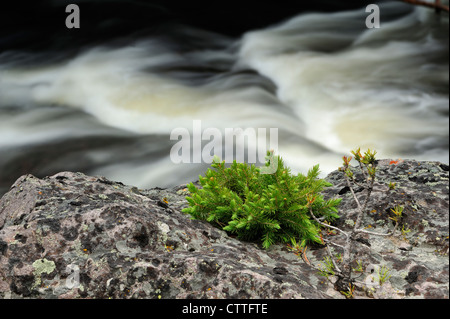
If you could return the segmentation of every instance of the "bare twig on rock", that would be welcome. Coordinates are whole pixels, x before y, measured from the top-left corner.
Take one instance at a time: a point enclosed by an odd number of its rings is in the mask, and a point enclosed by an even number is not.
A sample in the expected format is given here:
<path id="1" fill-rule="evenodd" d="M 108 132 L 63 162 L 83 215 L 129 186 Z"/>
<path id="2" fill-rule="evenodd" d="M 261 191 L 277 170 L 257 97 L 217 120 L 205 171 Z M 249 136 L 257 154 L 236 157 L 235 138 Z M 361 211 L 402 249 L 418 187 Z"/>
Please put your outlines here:
<path id="1" fill-rule="evenodd" d="M 357 205 L 357 212 L 353 227 L 351 231 L 345 231 L 335 226 L 330 225 L 321 221 L 314 214 L 310 205 L 309 210 L 312 217 L 318 224 L 327 228 L 335 230 L 345 235 L 346 239 L 344 245 L 337 244 L 330 240 L 322 238 L 322 242 L 325 244 L 327 253 L 334 268 L 331 274 L 336 275 L 338 279 L 335 284 L 336 289 L 340 291 L 354 281 L 351 276 L 352 270 L 351 264 L 354 260 L 355 244 L 358 234 L 362 233 L 370 235 L 381 236 L 389 236 L 394 234 L 398 226 L 403 208 L 399 206 L 394 209 L 391 209 L 395 216 L 390 218 L 395 222 L 394 228 L 391 232 L 383 233 L 372 232 L 361 228 L 363 217 L 368 210 L 369 199 L 373 190 L 376 170 L 375 151 L 368 150 L 363 157 L 359 148 L 355 151 L 352 151 L 359 165 L 362 177 L 362 181 L 358 182 L 349 166 L 352 157 L 343 156 L 344 164 L 343 171 L 347 186 L 352 194 L 353 199 Z M 329 243 L 344 251 L 341 259 L 339 268 L 337 261 L 330 250 Z M 353 189 L 354 185 L 361 187 L 366 191 L 365 198 L 361 204 Z M 320 269 L 308 262 L 313 268 L 318 269 L 323 273 L 325 270 Z M 312 200 L 309 205 L 313 204 Z"/>

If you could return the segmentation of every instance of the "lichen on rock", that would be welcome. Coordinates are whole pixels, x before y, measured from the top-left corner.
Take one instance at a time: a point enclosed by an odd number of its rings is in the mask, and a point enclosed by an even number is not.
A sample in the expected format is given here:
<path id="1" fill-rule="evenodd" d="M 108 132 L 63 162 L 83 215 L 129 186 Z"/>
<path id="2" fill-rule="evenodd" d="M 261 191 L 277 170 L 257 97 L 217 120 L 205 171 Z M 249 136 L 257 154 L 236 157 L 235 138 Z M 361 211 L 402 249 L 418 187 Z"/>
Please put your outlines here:
<path id="1" fill-rule="evenodd" d="M 35 277 L 35 280 L 34 287 L 38 287 L 41 283 L 41 275 L 44 274 L 48 274 L 52 273 L 55 269 L 55 262 L 51 261 L 44 258 L 43 259 L 39 259 L 35 261 L 32 265 L 34 269 L 33 273 Z"/>
<path id="2" fill-rule="evenodd" d="M 63 172 L 40 179 L 30 175 L 21 176 L 0 200 L 0 298 L 261 298 L 344 298 L 334 290 L 311 267 L 291 253 L 285 245 L 277 244 L 264 251 L 257 243 L 240 241 L 206 222 L 191 219 L 180 211 L 187 206 L 185 185 L 167 189 L 158 188 L 143 190 L 99 177 L 86 176 L 80 173 Z M 378 178 L 369 204 L 370 210 L 363 222 L 378 231 L 389 228 L 389 210 L 397 204 L 405 206 L 402 224 L 411 231 L 395 237 L 382 238 L 363 236 L 356 255 L 363 263 L 365 268 L 371 265 L 386 265 L 391 271 L 389 280 L 384 288 L 369 295 L 362 291 L 357 293 L 357 297 L 387 298 L 448 298 L 448 218 L 449 197 L 448 182 L 448 166 L 437 162 L 402 161 L 397 165 L 390 165 L 388 160 L 378 162 Z M 325 178 L 334 185 L 323 192 L 325 198 L 336 196 L 342 198 L 337 226 L 345 229 L 355 212 L 355 205 L 345 185 L 342 172 L 334 171 Z M 307 257 L 311 263 L 320 263 L 326 252 L 321 245 L 307 249 Z M 389 182 L 396 182 L 395 190 L 389 189 Z M 79 281 L 78 285 L 66 285 L 75 279 Z"/>

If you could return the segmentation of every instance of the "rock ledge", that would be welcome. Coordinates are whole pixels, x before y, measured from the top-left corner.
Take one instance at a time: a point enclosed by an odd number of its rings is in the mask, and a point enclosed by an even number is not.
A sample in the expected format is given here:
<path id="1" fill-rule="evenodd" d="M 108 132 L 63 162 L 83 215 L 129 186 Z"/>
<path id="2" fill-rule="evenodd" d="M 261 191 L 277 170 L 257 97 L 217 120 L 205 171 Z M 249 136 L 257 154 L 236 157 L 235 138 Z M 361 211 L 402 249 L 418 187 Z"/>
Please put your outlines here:
<path id="1" fill-rule="evenodd" d="M 332 285 L 282 245 L 274 245 L 267 251 L 253 243 L 242 242 L 205 222 L 192 220 L 180 211 L 187 205 L 185 185 L 168 189 L 157 188 L 142 190 L 100 177 L 91 177 L 80 173 L 63 172 L 41 179 L 28 175 L 20 177 L 0 201 L 0 298 L 345 298 L 333 289 Z M 356 298 L 449 298 L 449 269 L 448 262 L 449 232 L 449 170 L 447 165 L 437 162 L 421 162 L 408 160 L 392 165 L 389 160 L 380 160 L 378 177 L 364 224 L 377 231 L 385 231 L 391 226 L 388 218 L 390 209 L 399 203 L 405 207 L 402 223 L 410 232 L 387 238 L 367 236 L 360 239 L 361 244 L 356 252 L 365 269 L 359 280 L 369 282 L 376 276 L 376 268 L 385 265 L 390 269 L 390 280 L 383 285 L 357 291 Z M 336 222 L 339 227 L 350 229 L 352 216 L 355 212 L 355 205 L 345 185 L 341 171 L 334 171 L 326 177 L 334 185 L 324 192 L 325 197 L 337 196 L 343 198 L 340 208 L 341 218 Z M 325 253 L 322 247 L 310 247 L 306 256 L 312 263 L 319 264 Z M 388 182 L 396 182 L 396 190 L 389 190 Z"/>

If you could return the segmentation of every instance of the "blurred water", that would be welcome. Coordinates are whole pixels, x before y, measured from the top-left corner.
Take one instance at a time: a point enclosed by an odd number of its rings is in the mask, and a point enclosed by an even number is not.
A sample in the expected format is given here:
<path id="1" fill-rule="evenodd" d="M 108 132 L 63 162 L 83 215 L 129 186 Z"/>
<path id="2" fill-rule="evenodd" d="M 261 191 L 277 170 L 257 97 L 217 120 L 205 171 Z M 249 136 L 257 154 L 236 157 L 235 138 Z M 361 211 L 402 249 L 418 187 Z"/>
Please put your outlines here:
<path id="1" fill-rule="evenodd" d="M 168 26 L 158 35 L 141 37 L 118 45 L 89 47 L 66 59 L 43 58 L 37 53 L 7 51 L 0 54 L 0 187 L 6 187 L 22 173 L 31 173 L 42 176 L 62 170 L 71 170 L 100 175 L 140 187 L 169 186 L 193 180 L 206 168 L 208 164 L 175 164 L 170 161 L 170 150 L 174 142 L 168 137 L 174 128 L 183 127 L 192 131 L 193 120 L 201 119 L 203 128 L 214 127 L 223 132 L 227 128 L 279 128 L 278 152 L 295 171 L 305 171 L 318 162 L 326 174 L 340 165 L 342 155 L 359 146 L 375 148 L 382 157 L 448 161 L 449 150 L 448 143 L 449 110 L 448 105 L 448 15 L 436 15 L 433 10 L 393 2 L 381 3 L 382 24 L 380 29 L 366 29 L 364 9 L 333 13 L 313 13 L 303 14 L 274 26 L 245 33 L 241 38 L 231 38 L 191 27 Z"/>

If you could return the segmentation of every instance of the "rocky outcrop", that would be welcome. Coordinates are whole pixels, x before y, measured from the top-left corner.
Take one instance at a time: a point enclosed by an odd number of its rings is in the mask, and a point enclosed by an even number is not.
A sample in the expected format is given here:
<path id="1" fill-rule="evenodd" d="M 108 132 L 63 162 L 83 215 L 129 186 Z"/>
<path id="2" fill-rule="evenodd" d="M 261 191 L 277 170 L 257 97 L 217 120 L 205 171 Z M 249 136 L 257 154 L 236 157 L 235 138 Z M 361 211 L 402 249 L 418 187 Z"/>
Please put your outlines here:
<path id="1" fill-rule="evenodd" d="M 367 235 L 356 238 L 360 243 L 355 259 L 361 261 L 366 272 L 359 275 L 359 280 L 365 283 L 364 292 L 371 297 L 380 298 L 449 298 L 449 165 L 437 162 L 422 162 L 409 160 L 401 161 L 382 160 L 378 162 L 376 182 L 368 205 L 369 211 L 365 216 L 363 223 L 367 230 L 382 233 L 392 230 L 394 222 L 388 218 L 393 216 L 391 209 L 398 205 L 404 206 L 403 216 L 399 224 L 399 228 L 394 236 L 386 237 Z M 334 196 L 342 197 L 340 208 L 341 217 L 335 224 L 345 230 L 350 230 L 353 225 L 353 217 L 356 212 L 356 205 L 348 188 L 342 180 L 342 172 L 334 171 L 326 177 L 334 186 L 326 190 L 327 197 Z M 379 268 L 389 269 L 388 275 L 389 280 L 381 286 L 370 283 L 379 279 Z M 361 203 L 366 194 L 356 187 L 355 192 Z M 389 183 L 395 183 L 395 188 L 390 190 Z M 358 267 L 355 261 L 354 268 Z"/>
<path id="2" fill-rule="evenodd" d="M 242 242 L 205 222 L 193 220 L 179 211 L 187 205 L 185 185 L 173 188 L 142 190 L 100 177 L 91 177 L 79 173 L 63 172 L 40 180 L 28 174 L 19 178 L 0 201 L 0 298 L 269 298 L 345 298 L 333 286 L 306 263 L 289 251 L 285 245 L 275 245 L 266 251 L 254 243 Z M 449 199 L 448 180 L 448 166 L 437 162 L 404 161 L 396 164 L 380 160 L 378 178 L 370 204 L 371 210 L 363 223 L 372 229 L 381 232 L 391 228 L 388 211 L 397 204 L 405 205 L 404 216 L 401 222 L 404 231 L 390 237 L 365 236 L 358 239 L 361 243 L 356 254 L 363 267 L 358 281 L 368 283 L 358 287 L 354 297 L 389 298 L 448 298 L 448 242 Z M 355 204 L 339 170 L 326 177 L 334 185 L 324 192 L 325 197 L 337 196 L 343 198 L 340 208 L 341 218 L 336 222 L 337 226 L 350 230 Z M 325 255 L 325 248 L 319 246 L 307 248 L 306 258 L 317 266 Z M 378 270 L 382 265 L 388 268 L 390 277 L 382 286 L 376 285 Z M 389 190 L 388 181 L 396 182 L 396 189 Z M 336 243 L 343 239 L 334 235 Z M 364 196 L 364 192 L 357 192 L 358 196 Z"/>

